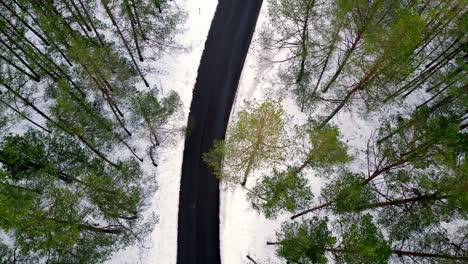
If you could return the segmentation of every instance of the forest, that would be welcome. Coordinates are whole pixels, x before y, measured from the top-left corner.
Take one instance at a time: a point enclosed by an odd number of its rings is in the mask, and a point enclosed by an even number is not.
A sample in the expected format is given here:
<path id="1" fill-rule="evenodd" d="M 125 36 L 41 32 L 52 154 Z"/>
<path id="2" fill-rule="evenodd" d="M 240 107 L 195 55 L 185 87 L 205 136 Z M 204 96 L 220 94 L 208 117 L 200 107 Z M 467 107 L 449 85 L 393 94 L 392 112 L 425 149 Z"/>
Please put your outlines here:
<path id="1" fill-rule="evenodd" d="M 230 121 L 225 139 L 214 142 L 210 152 L 203 153 L 203 160 L 227 189 L 240 188 L 246 192 L 250 208 L 266 219 L 287 219 L 276 228 L 276 238 L 263 241 L 276 255 L 278 263 L 468 263 L 468 138 L 467 39 L 468 21 L 466 0 L 268 0 L 264 5 L 268 14 L 268 25 L 259 28 L 261 49 L 281 55 L 281 59 L 262 58 L 278 69 L 273 92 L 245 102 L 240 110 Z M 175 125 L 174 121 L 181 113 L 182 103 L 180 95 L 152 81 L 160 72 L 159 60 L 166 51 L 182 49 L 175 38 L 182 30 L 187 13 L 173 0 L 0 0 L 0 263 L 104 263 L 115 252 L 133 245 L 143 245 L 161 216 L 149 209 L 158 185 L 156 171 L 160 149 L 171 146 L 175 137 L 184 137 L 191 128 Z M 379 116 L 379 121 L 359 151 L 353 150 L 344 139 L 335 119 L 344 112 L 362 117 Z M 291 98 L 304 119 L 299 119 L 281 98 Z M 312 177 L 323 179 L 319 194 L 313 194 Z M 247 255 L 250 264 L 270 263 Z"/>
<path id="2" fill-rule="evenodd" d="M 185 19 L 185 12 L 171 1 L 157 0 L 146 1 L 126 0 L 119 1 L 69 0 L 54 1 L 22 0 L 1 0 L 0 5 L 0 257 L 0 263 L 103 263 L 114 251 L 143 241 L 158 221 L 158 215 L 146 210 L 157 186 L 155 175 L 144 170 L 141 163 L 145 160 L 158 167 L 158 150 L 174 136 L 183 134 L 183 128 L 171 125 L 171 118 L 179 112 L 181 103 L 178 93 L 162 93 L 162 88 L 149 81 L 150 75 L 157 73 L 156 63 L 164 52 L 177 47 L 174 39 Z M 137 144 L 144 139 L 146 144 Z"/>
<path id="3" fill-rule="evenodd" d="M 217 141 L 210 152 L 204 154 L 205 161 L 227 189 L 243 188 L 251 208 L 265 218 L 279 221 L 275 237 L 262 238 L 271 251 L 275 252 L 277 259 L 265 260 L 259 252 L 250 251 L 245 263 L 466 263 L 468 259 L 468 167 L 466 163 L 468 142 L 467 81 L 467 1 L 415 0 L 330 0 L 270 0 L 267 5 L 269 22 L 260 31 L 260 54 L 280 54 L 273 59 L 265 55 L 263 59 L 278 69 L 277 78 L 271 81 L 274 90 L 257 100 L 246 100 L 229 125 L 225 140 Z M 358 150 L 352 149 L 342 137 L 343 127 L 349 121 L 336 118 L 343 113 L 366 120 L 369 116 L 378 116 L 378 122 L 372 123 L 371 137 L 365 139 Z M 312 192 L 317 176 L 323 184 L 319 193 Z M 294 112 L 284 98 L 292 97 L 298 111 Z"/>

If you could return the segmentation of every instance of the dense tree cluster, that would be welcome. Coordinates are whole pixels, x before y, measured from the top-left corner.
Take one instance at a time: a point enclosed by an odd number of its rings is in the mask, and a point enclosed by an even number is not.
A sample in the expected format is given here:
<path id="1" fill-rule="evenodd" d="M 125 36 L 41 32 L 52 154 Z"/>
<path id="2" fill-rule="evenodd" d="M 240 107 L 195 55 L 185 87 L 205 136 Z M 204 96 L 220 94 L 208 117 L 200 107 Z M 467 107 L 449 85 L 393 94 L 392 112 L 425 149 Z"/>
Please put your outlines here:
<path id="1" fill-rule="evenodd" d="M 146 78 L 147 74 L 156 70 L 151 62 L 157 59 L 163 51 L 175 46 L 173 37 L 180 29 L 185 14 L 174 4 L 167 1 L 62 0 L 58 1 L 6 0 L 0 2 L 0 227 L 0 263 L 102 263 L 113 251 L 143 240 L 158 217 L 143 216 L 155 187 L 155 178 L 142 172 L 141 163 L 148 155 L 157 167 L 156 149 L 177 129 L 169 125 L 171 118 L 180 109 L 181 103 L 176 92 L 166 95 Z M 135 135 L 147 135 L 149 144 L 146 155 L 132 145 Z"/>
<path id="2" fill-rule="evenodd" d="M 309 118 L 306 124 L 292 128 L 287 122 L 278 128 L 275 124 L 265 123 L 268 127 L 263 126 L 259 119 L 246 118 L 250 125 L 246 126 L 240 121 L 233 123 L 224 145 L 215 147 L 207 156 L 224 156 L 224 162 L 210 163 L 221 176 L 226 171 L 242 172 L 256 170 L 257 182 L 247 189 L 247 196 L 254 209 L 269 219 L 290 213 L 291 219 L 278 228 L 276 240 L 266 243 L 276 248 L 277 256 L 289 263 L 326 263 L 332 259 L 337 263 L 465 263 L 468 259 L 468 235 L 466 222 L 468 213 L 468 174 L 466 162 L 468 145 L 467 98 L 466 1 L 414 0 L 271 0 L 269 6 L 270 24 L 261 32 L 263 48 L 276 51 L 283 58 L 274 60 L 279 69 L 280 89 L 286 88 L 296 100 L 297 105 Z M 350 155 L 345 143 L 341 142 L 339 131 L 330 121 L 344 110 L 362 113 L 373 113 L 382 117 L 378 129 L 358 153 Z M 249 129 L 250 138 L 264 131 L 274 130 L 277 134 L 266 145 L 279 152 L 266 164 L 253 163 L 259 167 L 251 168 L 247 158 L 255 149 L 249 140 L 236 136 L 239 129 Z M 311 174 L 327 179 L 318 197 L 313 196 L 309 183 Z M 400 110 L 391 115 L 385 112 L 388 106 Z M 283 121 L 288 119 L 282 109 L 278 114 Z M 255 114 L 260 108 L 253 109 L 243 110 Z M 242 120 L 245 116 L 242 111 L 237 119 Z"/>

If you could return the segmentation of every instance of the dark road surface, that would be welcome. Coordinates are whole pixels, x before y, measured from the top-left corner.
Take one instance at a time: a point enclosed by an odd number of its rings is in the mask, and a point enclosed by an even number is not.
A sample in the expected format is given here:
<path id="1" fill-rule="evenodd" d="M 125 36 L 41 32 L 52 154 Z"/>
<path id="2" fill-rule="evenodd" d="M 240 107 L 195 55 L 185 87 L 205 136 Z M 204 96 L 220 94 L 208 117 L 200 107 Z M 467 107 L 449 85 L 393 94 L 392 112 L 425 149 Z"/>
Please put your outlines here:
<path id="1" fill-rule="evenodd" d="M 192 129 L 186 138 L 183 160 L 181 182 L 178 222 L 178 239 L 177 264 L 220 264 L 219 235 L 219 182 L 208 169 L 202 159 L 202 154 L 210 150 L 214 139 L 223 139 L 242 69 L 252 37 L 261 6 L 263 0 L 219 0 L 204 49 L 193 94 L 189 117 L 189 125 Z"/>

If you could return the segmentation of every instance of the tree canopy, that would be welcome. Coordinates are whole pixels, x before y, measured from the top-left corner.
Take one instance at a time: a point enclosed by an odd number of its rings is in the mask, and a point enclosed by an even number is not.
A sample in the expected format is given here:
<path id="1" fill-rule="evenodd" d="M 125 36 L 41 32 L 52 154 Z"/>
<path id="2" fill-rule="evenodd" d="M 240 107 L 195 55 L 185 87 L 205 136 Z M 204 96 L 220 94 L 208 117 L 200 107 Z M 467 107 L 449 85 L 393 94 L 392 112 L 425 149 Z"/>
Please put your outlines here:
<path id="1" fill-rule="evenodd" d="M 143 1 L 125 0 L 121 1 L 67 0 L 55 1 L 7 0 L 0 2 L 0 246 L 0 263 L 103 263 L 115 251 L 137 243 L 141 246 L 157 220 L 157 215 L 147 211 L 156 184 L 154 175 L 142 170 L 142 163 L 150 156 L 153 164 L 157 164 L 156 147 L 165 147 L 168 124 L 172 122 L 181 106 L 179 96 L 174 92 L 163 94 L 162 89 L 146 77 L 148 73 L 158 73 L 157 63 L 142 63 L 143 61 L 156 62 L 164 51 L 182 47 L 174 40 L 185 19 L 185 12 L 173 3 L 166 1 Z M 136 135 L 148 134 L 147 149 L 135 146 Z"/>

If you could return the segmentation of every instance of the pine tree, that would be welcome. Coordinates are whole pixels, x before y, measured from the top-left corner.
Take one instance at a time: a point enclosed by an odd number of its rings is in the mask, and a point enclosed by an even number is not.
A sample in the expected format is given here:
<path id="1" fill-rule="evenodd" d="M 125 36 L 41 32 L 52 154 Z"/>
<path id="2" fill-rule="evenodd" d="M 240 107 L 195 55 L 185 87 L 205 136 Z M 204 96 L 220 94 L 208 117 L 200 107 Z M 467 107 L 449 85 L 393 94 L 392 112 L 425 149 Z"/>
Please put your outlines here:
<path id="1" fill-rule="evenodd" d="M 156 158 L 154 156 L 155 149 L 169 139 L 173 137 L 182 131 L 180 128 L 175 128 L 168 125 L 170 118 L 174 116 L 181 108 L 181 102 L 178 94 L 174 92 L 163 98 L 159 98 L 156 88 L 146 92 L 137 92 L 131 97 L 132 119 L 134 124 L 139 128 L 143 128 L 144 133 L 148 138 L 151 145 L 148 152 L 154 166 L 157 166 Z"/>
<path id="2" fill-rule="evenodd" d="M 204 154 L 204 159 L 208 166 L 212 168 L 216 176 L 231 183 L 239 183 L 245 187 L 248 176 L 254 171 L 267 164 L 270 166 L 275 163 L 281 161 L 284 155 L 283 148 L 287 144 L 287 140 L 284 125 L 286 117 L 280 103 L 276 101 L 268 101 L 261 103 L 254 103 L 246 102 L 245 106 L 238 114 L 237 119 L 232 127 L 228 128 L 226 140 L 215 142 L 212 150 L 208 153 Z"/>
<path id="3" fill-rule="evenodd" d="M 288 168 L 288 171 L 278 171 L 274 169 L 271 175 L 266 175 L 257 180 L 256 185 L 248 193 L 248 198 L 252 204 L 253 208 L 263 213 L 266 218 L 274 218 L 285 211 L 290 212 L 294 212 L 302 208 L 306 208 L 311 201 L 313 197 L 310 187 L 309 188 L 307 179 L 294 168 Z"/>
<path id="4" fill-rule="evenodd" d="M 362 216 L 348 217 L 346 219 L 337 221 L 337 231 L 339 238 L 334 236 L 334 232 L 330 231 L 328 225 L 328 218 L 321 219 L 316 216 L 308 222 L 300 224 L 296 222 L 283 225 L 281 230 L 277 234 L 278 242 L 267 242 L 268 245 L 275 245 L 277 248 L 277 254 L 288 261 L 299 263 L 327 263 L 327 254 L 333 257 L 337 263 L 388 263 L 392 255 L 400 258 L 423 259 L 431 263 L 443 261 L 459 262 L 459 264 L 468 259 L 463 253 L 467 245 L 461 244 L 464 249 L 455 254 L 453 245 L 457 246 L 457 238 L 450 238 L 438 232 L 439 237 L 435 234 L 425 234 L 423 237 L 426 245 L 434 245 L 443 239 L 453 244 L 450 249 L 446 247 L 440 248 L 433 247 L 425 248 L 417 248 L 425 251 L 411 251 L 416 248 L 405 250 L 393 248 L 392 242 L 386 240 L 382 233 L 374 223 L 371 215 L 367 214 Z"/>
<path id="5" fill-rule="evenodd" d="M 138 214 L 145 194 L 150 185 L 144 185 L 141 181 L 142 175 L 137 163 L 130 160 L 119 162 L 119 169 L 108 166 L 103 162 L 90 157 L 89 153 L 70 137 L 58 134 L 49 136 L 29 130 L 24 136 L 7 135 L 0 146 L 1 184 L 0 207 L 4 213 L 0 218 L 0 227 L 13 236 L 24 254 L 37 254 L 53 262 L 84 261 L 90 263 L 97 263 L 107 258 L 111 250 L 117 247 L 127 245 L 148 231 L 146 224 L 142 224 Z M 141 225 L 138 232 L 137 225 Z"/>

